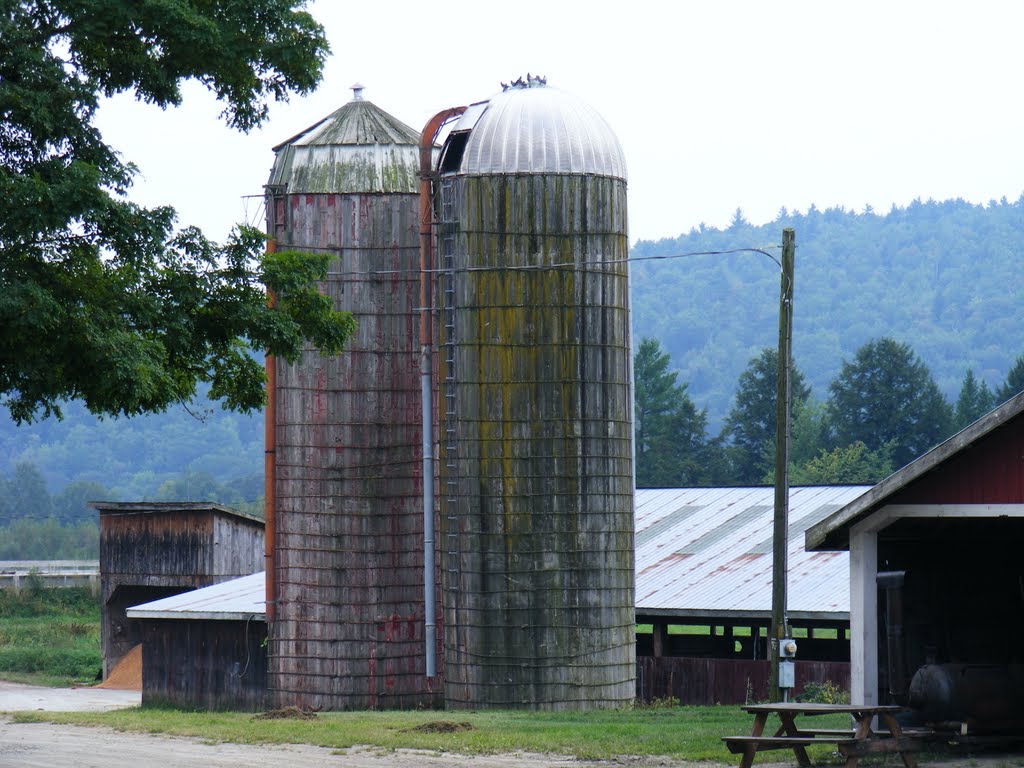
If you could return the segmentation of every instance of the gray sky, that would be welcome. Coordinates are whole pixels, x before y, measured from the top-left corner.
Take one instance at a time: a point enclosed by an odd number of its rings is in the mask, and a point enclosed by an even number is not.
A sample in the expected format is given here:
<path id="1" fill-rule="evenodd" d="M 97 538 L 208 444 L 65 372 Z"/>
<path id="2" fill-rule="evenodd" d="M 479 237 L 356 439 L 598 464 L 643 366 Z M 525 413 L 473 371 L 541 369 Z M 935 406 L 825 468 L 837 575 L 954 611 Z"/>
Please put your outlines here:
<path id="1" fill-rule="evenodd" d="M 791 210 L 840 205 L 859 211 L 868 203 L 881 212 L 916 199 L 1016 200 L 1024 189 L 1024 101 L 1022 97 L 1024 4 L 1011 0 L 800 2 L 593 0 L 586 2 L 519 0 L 513 3 L 456 0 L 440 3 L 317 1 L 309 9 L 326 28 L 333 51 L 317 93 L 273 108 L 267 127 L 246 136 L 223 127 L 216 101 L 199 86 L 188 87 L 183 107 L 165 112 L 121 96 L 104 104 L 97 122 L 106 139 L 141 170 L 132 198 L 146 205 L 170 204 L 178 209 L 181 224 L 196 224 L 220 241 L 235 222 L 263 223 L 259 197 L 273 161 L 272 148 L 351 99 L 350 84 L 363 82 L 367 98 L 419 131 L 430 116 L 446 107 L 487 99 L 505 82 L 530 72 L 587 100 L 605 117 L 620 139 L 629 164 L 630 241 L 675 236 L 702 222 L 724 227 L 738 206 L 754 224 L 771 221 L 783 205 Z"/>

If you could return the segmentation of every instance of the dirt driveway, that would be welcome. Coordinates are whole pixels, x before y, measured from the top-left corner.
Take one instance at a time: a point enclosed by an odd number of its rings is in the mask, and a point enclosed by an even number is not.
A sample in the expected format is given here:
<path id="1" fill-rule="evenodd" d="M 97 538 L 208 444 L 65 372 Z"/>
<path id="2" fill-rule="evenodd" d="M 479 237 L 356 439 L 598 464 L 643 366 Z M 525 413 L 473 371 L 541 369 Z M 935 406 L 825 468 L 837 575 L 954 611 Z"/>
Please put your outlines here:
<path id="1" fill-rule="evenodd" d="M 469 756 L 404 750 L 389 752 L 364 748 L 340 751 L 304 745 L 262 746 L 205 743 L 196 740 L 117 732 L 108 729 L 35 723 L 14 723 L 0 718 L 0 768 L 367 768 L 594 768 L 664 766 L 687 768 L 686 764 L 661 760 L 628 760 L 598 763 L 578 761 L 571 758 L 530 754 L 507 754 L 491 756 Z"/>
<path id="2" fill-rule="evenodd" d="M 262 745 L 212 744 L 200 740 L 113 731 L 109 729 L 39 723 L 16 723 L 0 714 L 0 768 L 622 768 L 722 768 L 721 764 L 700 764 L 657 758 L 624 758 L 601 762 L 587 762 L 565 757 L 522 753 L 482 756 L 473 756 L 406 750 L 392 752 L 363 747 L 341 751 L 305 745 Z M 23 686 L 0 681 L 0 712 L 101 710 L 139 705 L 139 693 L 84 688 L 67 690 Z M 1024 755 L 977 757 L 940 763 L 941 768 L 1005 768 L 1024 765 Z M 755 768 L 792 768 L 792 764 L 757 763 Z M 896 760 L 885 764 L 894 768 L 901 764 Z"/>

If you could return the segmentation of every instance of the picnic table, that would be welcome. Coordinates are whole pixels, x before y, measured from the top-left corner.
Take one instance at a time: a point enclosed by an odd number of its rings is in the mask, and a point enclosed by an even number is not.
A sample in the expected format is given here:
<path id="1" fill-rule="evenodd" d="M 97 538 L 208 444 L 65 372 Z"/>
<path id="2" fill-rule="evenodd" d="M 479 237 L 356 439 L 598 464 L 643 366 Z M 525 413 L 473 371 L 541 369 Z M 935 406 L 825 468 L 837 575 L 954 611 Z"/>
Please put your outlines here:
<path id="1" fill-rule="evenodd" d="M 722 738 L 731 753 L 742 755 L 740 768 L 750 768 L 758 752 L 779 749 L 792 749 L 799 765 L 805 768 L 811 764 L 805 748 L 816 744 L 835 744 L 838 752 L 846 758 L 846 768 L 856 768 L 860 757 L 871 754 L 899 753 L 907 768 L 916 768 L 917 762 L 914 753 L 922 748 L 923 741 L 905 733 L 896 719 L 896 714 L 905 708 L 896 705 L 829 704 L 784 702 L 743 706 L 743 710 L 755 716 L 751 736 L 728 736 Z M 850 714 L 853 725 L 848 729 L 817 729 L 802 719 L 798 726 L 797 718 L 819 716 L 829 714 Z M 765 736 L 764 732 L 769 716 L 778 715 L 781 724 L 773 736 Z M 873 720 L 877 717 L 884 729 L 873 730 Z"/>

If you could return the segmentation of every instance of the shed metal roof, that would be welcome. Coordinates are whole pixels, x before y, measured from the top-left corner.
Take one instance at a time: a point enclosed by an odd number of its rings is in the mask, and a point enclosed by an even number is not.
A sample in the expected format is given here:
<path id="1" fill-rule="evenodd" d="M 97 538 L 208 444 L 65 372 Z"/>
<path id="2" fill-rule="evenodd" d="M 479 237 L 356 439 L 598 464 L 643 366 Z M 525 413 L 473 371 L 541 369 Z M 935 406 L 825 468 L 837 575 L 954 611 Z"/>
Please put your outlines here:
<path id="1" fill-rule="evenodd" d="M 640 489 L 636 491 L 636 612 L 645 615 L 767 618 L 771 616 L 772 546 L 774 511 L 774 487 L 747 487 L 737 488 Z M 790 618 L 843 619 L 849 618 L 849 583 L 848 554 L 844 552 L 804 552 L 804 531 L 864 493 L 870 486 L 811 486 L 790 489 L 788 611 Z"/>
<path id="2" fill-rule="evenodd" d="M 178 514 L 196 512 L 211 512 L 221 516 L 238 518 L 248 522 L 264 526 L 264 520 L 256 515 L 213 502 L 193 501 L 181 502 L 128 502 L 90 501 L 87 505 L 99 511 L 101 516 L 122 515 L 135 515 Z"/>
<path id="3" fill-rule="evenodd" d="M 134 619 L 251 620 L 265 621 L 266 590 L 265 585 L 265 571 L 128 608 L 127 617 Z"/>

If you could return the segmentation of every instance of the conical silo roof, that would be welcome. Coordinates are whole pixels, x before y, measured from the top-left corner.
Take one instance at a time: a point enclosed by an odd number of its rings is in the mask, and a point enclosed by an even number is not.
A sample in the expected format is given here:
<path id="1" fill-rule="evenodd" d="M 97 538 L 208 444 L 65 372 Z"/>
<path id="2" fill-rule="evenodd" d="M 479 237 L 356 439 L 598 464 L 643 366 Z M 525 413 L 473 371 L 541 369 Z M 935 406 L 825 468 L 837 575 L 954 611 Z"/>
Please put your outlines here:
<path id="1" fill-rule="evenodd" d="M 374 104 L 362 98 L 362 86 L 355 84 L 353 99 L 326 117 L 274 148 L 277 156 L 267 185 L 278 187 L 283 186 L 288 194 L 397 193 L 418 193 L 418 132 Z"/>
<path id="2" fill-rule="evenodd" d="M 606 176 L 626 180 L 626 164 L 621 145 L 608 124 L 595 109 L 574 95 L 548 86 L 541 81 L 531 80 L 529 85 L 513 85 L 485 102 L 470 108 L 453 130 L 453 136 L 462 130 L 470 132 L 457 173 L 468 175 L 513 174 L 573 174 Z"/>

